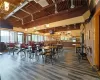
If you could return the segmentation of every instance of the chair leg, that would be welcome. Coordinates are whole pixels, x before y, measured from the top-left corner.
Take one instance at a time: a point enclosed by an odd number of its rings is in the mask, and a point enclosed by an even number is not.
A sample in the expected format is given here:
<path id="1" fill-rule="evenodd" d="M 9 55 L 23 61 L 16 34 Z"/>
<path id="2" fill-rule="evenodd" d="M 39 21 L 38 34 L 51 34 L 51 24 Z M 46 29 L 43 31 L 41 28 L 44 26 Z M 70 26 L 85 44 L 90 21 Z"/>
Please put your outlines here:
<path id="1" fill-rule="evenodd" d="M 26 58 L 26 53 L 24 49 L 23 51 Z"/>
<path id="2" fill-rule="evenodd" d="M 44 55 L 42 55 L 43 62 L 45 60 Z"/>
<path id="3" fill-rule="evenodd" d="M 32 55 L 29 51 L 29 56 L 30 60 L 32 58 L 31 55 Z"/>
<path id="4" fill-rule="evenodd" d="M 8 51 L 10 56 L 10 49 Z"/>
<path id="5" fill-rule="evenodd" d="M 78 60 L 80 64 L 81 57 L 79 53 L 78 55 Z"/>
<path id="6" fill-rule="evenodd" d="M 50 56 L 52 65 L 53 65 L 53 56 Z"/>
<path id="7" fill-rule="evenodd" d="M 57 55 L 59 59 L 59 55 L 57 51 Z"/>
<path id="8" fill-rule="evenodd" d="M 45 56 L 45 59 L 44 61 L 46 64 L 47 60 L 47 56 Z"/>
<path id="9" fill-rule="evenodd" d="M 17 56 L 22 50 L 21 48 L 17 53 Z"/>
<path id="10" fill-rule="evenodd" d="M 13 50 L 13 56 L 15 51 L 16 50 Z"/>

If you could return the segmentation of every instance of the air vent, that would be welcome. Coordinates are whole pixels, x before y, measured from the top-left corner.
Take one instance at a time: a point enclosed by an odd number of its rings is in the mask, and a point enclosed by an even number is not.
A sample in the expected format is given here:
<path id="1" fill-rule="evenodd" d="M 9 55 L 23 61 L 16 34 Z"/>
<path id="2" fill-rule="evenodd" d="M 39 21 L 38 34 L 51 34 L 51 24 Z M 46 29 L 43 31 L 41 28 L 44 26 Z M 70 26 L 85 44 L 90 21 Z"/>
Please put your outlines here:
<path id="1" fill-rule="evenodd" d="M 35 2 L 39 4 L 43 7 L 48 6 L 49 5 L 47 1 L 45 0 L 34 0 Z"/>

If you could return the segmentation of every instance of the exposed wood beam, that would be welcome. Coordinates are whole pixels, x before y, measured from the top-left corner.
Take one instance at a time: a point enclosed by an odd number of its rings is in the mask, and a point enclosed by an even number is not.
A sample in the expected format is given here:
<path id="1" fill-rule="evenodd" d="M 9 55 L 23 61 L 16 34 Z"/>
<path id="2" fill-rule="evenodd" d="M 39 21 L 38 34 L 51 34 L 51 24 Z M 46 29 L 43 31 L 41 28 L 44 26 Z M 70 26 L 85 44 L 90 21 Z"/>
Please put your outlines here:
<path id="1" fill-rule="evenodd" d="M 32 14 L 27 11 L 21 8 L 22 9 L 18 9 L 30 15 Z M 17 6 L 13 4 L 9 4 L 13 6 L 13 7 L 17 7 Z"/>
<path id="2" fill-rule="evenodd" d="M 6 19 L 8 18 L 15 13 L 26 5 L 30 2 L 34 0 L 27 0 L 23 3 L 21 3 L 23 4 L 19 6 L 8 15 L 3 18 Z"/>
<path id="3" fill-rule="evenodd" d="M 41 18 L 36 20 L 29 23 L 27 23 L 26 22 L 25 27 L 29 28 L 33 26 L 37 26 L 45 24 L 48 24 L 48 21 L 50 23 L 62 20 L 71 18 L 83 15 L 88 9 L 87 6 L 83 6 L 79 7 L 71 9 L 68 11 L 67 10 L 59 13 L 58 14 L 54 14 Z"/>
<path id="4" fill-rule="evenodd" d="M 54 32 L 64 31 L 73 30 L 79 30 L 80 28 L 80 23 L 78 24 L 76 24 L 76 28 L 75 29 L 74 25 L 70 25 L 70 27 L 68 26 L 63 27 L 61 26 L 53 28 L 51 28 L 44 30 L 46 29 L 40 30 L 38 30 L 39 32 L 44 33 L 49 33 L 50 30 L 54 30 Z"/>
<path id="5" fill-rule="evenodd" d="M 21 20 L 23 26 L 24 24 L 23 19 L 16 16 L 12 15 L 12 17 L 16 18 L 20 20 Z"/>
<path id="6" fill-rule="evenodd" d="M 31 14 L 34 14 L 43 10 L 50 7 L 55 5 L 55 3 L 53 3 L 49 5 L 37 11 L 36 11 L 33 13 Z M 60 3 L 61 2 L 63 1 L 57 1 L 56 4 Z M 25 18 L 29 16 L 28 14 L 27 16 L 23 17 Z"/>

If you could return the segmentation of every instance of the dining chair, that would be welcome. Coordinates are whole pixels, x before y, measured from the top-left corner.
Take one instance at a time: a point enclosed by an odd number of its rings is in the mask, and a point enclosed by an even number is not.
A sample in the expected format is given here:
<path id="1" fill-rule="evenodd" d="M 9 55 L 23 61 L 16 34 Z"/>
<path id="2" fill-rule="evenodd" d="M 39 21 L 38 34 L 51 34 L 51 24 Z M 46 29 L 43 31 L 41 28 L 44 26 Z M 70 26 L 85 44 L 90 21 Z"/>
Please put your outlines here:
<path id="1" fill-rule="evenodd" d="M 28 45 L 24 43 L 22 43 L 21 45 L 20 43 L 20 48 L 18 52 L 16 53 L 18 54 L 22 52 L 23 52 L 25 57 L 26 57 L 26 53 L 28 48 Z"/>
<path id="2" fill-rule="evenodd" d="M 7 47 L 9 54 L 12 52 L 14 56 L 15 49 L 16 51 L 15 47 L 15 43 L 7 43 Z"/>
<path id="3" fill-rule="evenodd" d="M 56 48 L 57 47 L 52 47 L 51 50 L 46 52 L 45 55 L 45 61 L 49 61 L 49 59 L 53 66 L 53 62 L 55 58 L 56 60 L 56 53 L 57 55 Z"/>

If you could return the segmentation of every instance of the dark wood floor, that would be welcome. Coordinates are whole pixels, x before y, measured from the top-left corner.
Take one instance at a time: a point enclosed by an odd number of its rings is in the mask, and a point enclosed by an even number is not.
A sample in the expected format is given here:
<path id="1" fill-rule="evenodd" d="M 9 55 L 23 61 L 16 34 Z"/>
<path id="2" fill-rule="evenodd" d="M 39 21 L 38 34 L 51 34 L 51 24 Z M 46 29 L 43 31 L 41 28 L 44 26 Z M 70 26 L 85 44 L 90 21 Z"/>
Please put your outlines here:
<path id="1" fill-rule="evenodd" d="M 54 65 L 53 65 L 50 63 L 43 63 L 42 60 L 41 56 L 40 58 L 37 62 L 36 58 L 31 59 L 27 58 L 26 58 L 23 56 L 19 57 L 21 56 L 14 55 L 14 56 L 11 54 L 6 53 L 2 55 L 0 55 L 0 70 L 1 80 L 100 80 L 100 79 L 97 73 L 92 71 L 91 67 L 88 62 L 89 61 L 81 61 L 81 63 L 78 62 L 77 57 L 74 51 L 75 50 L 64 50 L 64 55 L 63 53 L 59 53 L 61 54 L 59 58 L 59 59 L 54 62 Z"/>

